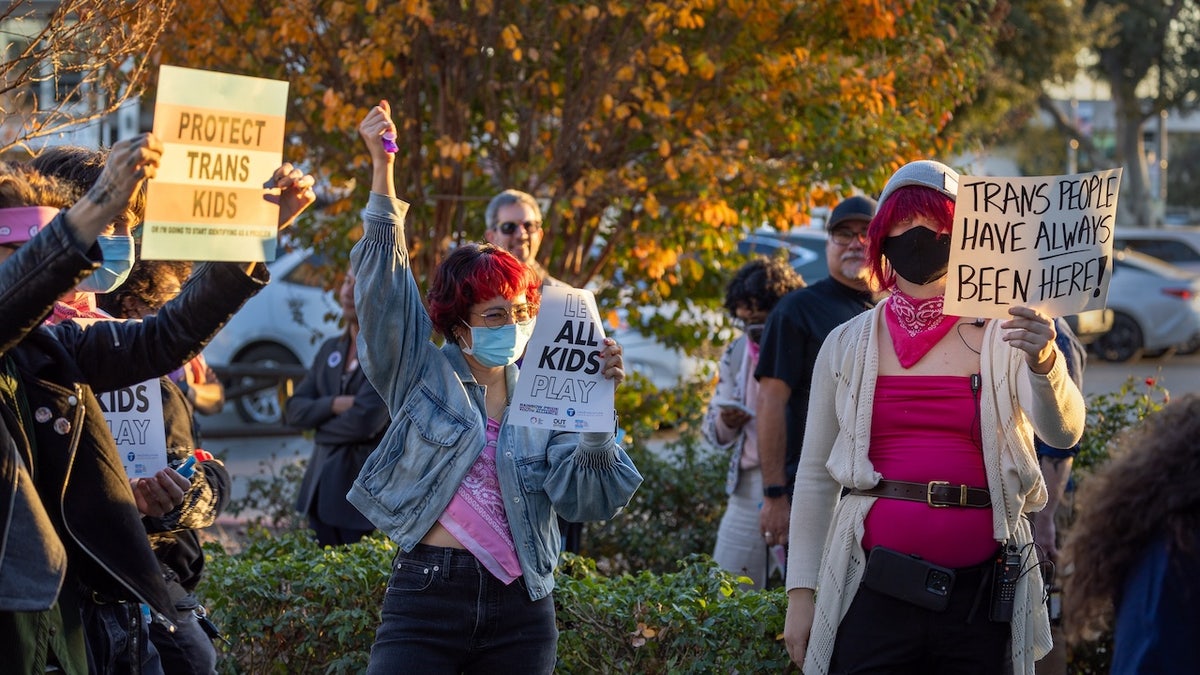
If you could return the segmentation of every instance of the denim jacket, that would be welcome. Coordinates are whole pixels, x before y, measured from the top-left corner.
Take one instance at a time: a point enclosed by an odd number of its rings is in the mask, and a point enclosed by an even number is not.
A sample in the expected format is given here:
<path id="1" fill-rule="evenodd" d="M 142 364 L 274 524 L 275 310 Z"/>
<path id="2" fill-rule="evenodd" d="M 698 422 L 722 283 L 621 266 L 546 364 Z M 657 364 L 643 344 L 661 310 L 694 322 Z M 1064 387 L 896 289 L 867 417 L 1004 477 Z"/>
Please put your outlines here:
<path id="1" fill-rule="evenodd" d="M 430 341 L 432 324 L 411 274 L 403 227 L 407 204 L 373 192 L 363 213 L 365 234 L 352 251 L 351 260 L 356 279 L 355 302 L 360 324 L 358 348 L 362 369 L 389 407 L 392 421 L 381 443 L 368 459 L 346 498 L 405 551 L 411 550 L 438 520 L 485 445 L 485 387 L 476 382 L 460 349 L 451 341 L 440 348 Z M 573 522 L 611 519 L 627 504 L 643 479 L 612 433 L 574 433 L 508 425 L 504 417 L 498 439 L 496 461 L 501 494 L 529 595 L 534 601 L 548 596 L 554 587 L 553 575 L 560 544 L 555 513 Z M 509 393 L 513 392 L 519 369 L 509 365 L 506 372 Z"/>

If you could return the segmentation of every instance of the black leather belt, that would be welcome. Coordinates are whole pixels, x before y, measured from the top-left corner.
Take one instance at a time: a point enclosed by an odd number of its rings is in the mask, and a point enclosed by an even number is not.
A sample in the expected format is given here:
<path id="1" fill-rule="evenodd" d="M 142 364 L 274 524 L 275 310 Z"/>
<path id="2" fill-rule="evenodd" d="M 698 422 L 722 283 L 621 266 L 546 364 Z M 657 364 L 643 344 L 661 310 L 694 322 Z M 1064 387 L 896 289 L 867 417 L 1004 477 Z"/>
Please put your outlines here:
<path id="1" fill-rule="evenodd" d="M 864 496 L 871 496 L 920 502 L 924 502 L 932 507 L 939 508 L 952 506 L 978 508 L 991 507 L 989 490 L 962 485 L 953 485 L 945 481 L 932 481 L 925 483 L 891 480 L 880 480 L 876 486 L 867 490 L 851 489 L 850 494 Z"/>

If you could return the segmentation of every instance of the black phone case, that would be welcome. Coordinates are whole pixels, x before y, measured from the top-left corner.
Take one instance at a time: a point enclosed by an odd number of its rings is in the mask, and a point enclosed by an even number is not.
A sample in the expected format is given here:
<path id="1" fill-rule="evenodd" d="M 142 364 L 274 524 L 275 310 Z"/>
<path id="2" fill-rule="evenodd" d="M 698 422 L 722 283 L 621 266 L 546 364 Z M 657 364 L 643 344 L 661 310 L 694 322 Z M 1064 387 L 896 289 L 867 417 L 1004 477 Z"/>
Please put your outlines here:
<path id="1" fill-rule="evenodd" d="M 876 547 L 871 550 L 864 574 L 863 583 L 872 590 L 933 611 L 945 611 L 954 582 L 954 571 L 903 553 L 882 547 Z"/>

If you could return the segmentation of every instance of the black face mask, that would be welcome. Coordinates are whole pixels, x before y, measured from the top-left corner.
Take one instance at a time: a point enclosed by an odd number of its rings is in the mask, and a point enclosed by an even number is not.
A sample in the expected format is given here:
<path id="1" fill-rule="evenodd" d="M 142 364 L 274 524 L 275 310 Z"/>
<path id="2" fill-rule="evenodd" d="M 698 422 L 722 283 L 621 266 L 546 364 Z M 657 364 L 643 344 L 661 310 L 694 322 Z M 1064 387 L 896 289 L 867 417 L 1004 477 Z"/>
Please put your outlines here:
<path id="1" fill-rule="evenodd" d="M 951 239 L 949 235 L 940 235 L 923 226 L 914 226 L 902 234 L 885 238 L 882 248 L 882 252 L 898 275 L 911 283 L 925 285 L 946 275 L 948 267 Z"/>

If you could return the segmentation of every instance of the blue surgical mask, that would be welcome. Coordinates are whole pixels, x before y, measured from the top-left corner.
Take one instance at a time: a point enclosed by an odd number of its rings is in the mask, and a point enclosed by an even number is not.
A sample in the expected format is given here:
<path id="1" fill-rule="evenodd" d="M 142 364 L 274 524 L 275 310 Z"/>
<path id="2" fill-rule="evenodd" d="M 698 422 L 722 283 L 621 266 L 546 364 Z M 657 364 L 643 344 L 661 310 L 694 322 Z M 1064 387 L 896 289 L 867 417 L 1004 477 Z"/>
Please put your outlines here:
<path id="1" fill-rule="evenodd" d="M 128 277 L 134 262 L 134 240 L 132 236 L 102 236 L 98 236 L 97 243 L 102 251 L 103 259 L 100 267 L 76 286 L 76 291 L 88 293 L 108 293 L 120 287 Z"/>
<path id="2" fill-rule="evenodd" d="M 536 319 L 530 319 L 524 322 L 509 324 L 496 328 L 469 326 L 473 346 L 461 348 L 463 352 L 472 356 L 481 364 L 488 367 L 500 367 L 514 364 L 523 353 L 532 334 Z"/>

